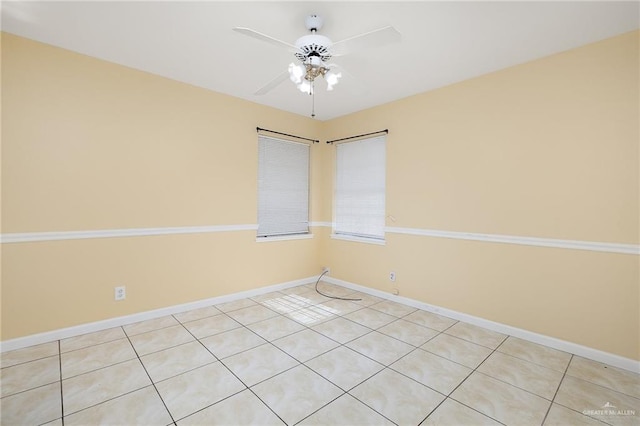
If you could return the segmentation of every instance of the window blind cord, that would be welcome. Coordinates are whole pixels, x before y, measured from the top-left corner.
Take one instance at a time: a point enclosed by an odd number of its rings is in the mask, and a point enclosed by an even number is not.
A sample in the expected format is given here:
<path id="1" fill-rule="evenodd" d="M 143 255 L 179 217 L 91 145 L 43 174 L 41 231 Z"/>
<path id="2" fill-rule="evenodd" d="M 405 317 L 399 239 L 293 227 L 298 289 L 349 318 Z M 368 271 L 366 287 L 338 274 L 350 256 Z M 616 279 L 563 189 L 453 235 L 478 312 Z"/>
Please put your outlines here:
<path id="1" fill-rule="evenodd" d="M 323 296 L 330 298 L 339 300 L 352 301 L 360 301 L 363 299 L 359 298 L 343 298 L 341 297 L 328 295 L 323 293 L 318 289 L 318 285 L 321 279 L 328 271 L 324 271 L 319 277 L 315 284 L 315 289 L 317 293 Z"/>

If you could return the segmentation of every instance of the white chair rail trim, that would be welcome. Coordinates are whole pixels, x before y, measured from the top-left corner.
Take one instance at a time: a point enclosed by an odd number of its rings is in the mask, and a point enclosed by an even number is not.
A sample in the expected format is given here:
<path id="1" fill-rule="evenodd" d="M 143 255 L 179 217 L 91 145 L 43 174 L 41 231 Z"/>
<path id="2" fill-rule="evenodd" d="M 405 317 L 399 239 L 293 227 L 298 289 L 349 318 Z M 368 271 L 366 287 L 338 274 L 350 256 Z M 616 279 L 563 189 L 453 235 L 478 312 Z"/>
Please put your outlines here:
<path id="1" fill-rule="evenodd" d="M 0 235 L 0 241 L 2 244 L 9 243 L 19 243 L 44 241 L 67 240 L 122 237 L 154 236 L 158 235 L 189 234 L 223 232 L 235 231 L 258 230 L 258 224 L 240 224 L 238 225 L 224 225 L 202 226 L 176 227 L 146 228 L 134 228 L 120 229 L 98 230 L 74 231 L 46 232 L 20 233 L 9 233 Z"/>
<path id="2" fill-rule="evenodd" d="M 515 244 L 522 245 L 546 247 L 616 253 L 636 255 L 640 255 L 640 245 L 572 240 L 567 240 L 546 238 L 515 236 L 496 234 L 487 234 L 436 230 L 412 228 L 392 227 L 388 227 L 384 231 L 387 233 L 434 237 L 487 242 Z"/>
<path id="3" fill-rule="evenodd" d="M 385 232 L 389 234 L 399 234 L 464 240 L 555 248 L 616 253 L 632 255 L 640 255 L 640 245 L 632 244 L 571 240 L 491 234 L 450 231 L 415 228 L 395 227 L 386 227 Z M 129 237 L 162 235 L 206 233 L 257 230 L 258 224 L 240 224 L 236 225 L 223 225 L 176 227 L 115 229 L 101 230 L 67 231 L 21 233 L 6 233 L 0 235 L 0 243 L 4 244 L 11 243 L 102 238 Z M 332 222 L 310 222 L 310 227 L 333 227 Z"/>

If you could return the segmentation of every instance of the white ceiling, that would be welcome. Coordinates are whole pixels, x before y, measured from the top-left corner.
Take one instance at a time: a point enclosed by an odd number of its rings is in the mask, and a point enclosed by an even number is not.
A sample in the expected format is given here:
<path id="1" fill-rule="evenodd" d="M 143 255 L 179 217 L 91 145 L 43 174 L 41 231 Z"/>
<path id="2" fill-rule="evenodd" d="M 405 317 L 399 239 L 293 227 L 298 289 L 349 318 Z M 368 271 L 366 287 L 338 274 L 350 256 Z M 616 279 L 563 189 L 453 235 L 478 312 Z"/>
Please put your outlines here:
<path id="1" fill-rule="evenodd" d="M 395 2 L 248 2 L 244 1 L 222 2 L 149 1 L 137 2 L 14 2 L 2 1 L 2 30 L 102 59 L 305 116 L 311 112 L 311 97 L 302 93 L 288 80 L 266 95 L 256 96 L 254 92 L 286 69 L 295 58 L 286 50 L 234 32 L 233 27 L 248 27 L 290 43 L 306 33 L 304 17 L 312 13 L 321 15 L 326 23 L 320 32 L 335 41 L 392 24 L 402 35 L 400 42 L 347 55 L 333 60 L 348 70 L 353 77 L 345 77 L 333 92 L 326 92 L 323 86 L 316 94 L 316 119 L 325 120 L 361 110 L 610 37 L 639 28 L 639 2 L 504 2 Z"/>

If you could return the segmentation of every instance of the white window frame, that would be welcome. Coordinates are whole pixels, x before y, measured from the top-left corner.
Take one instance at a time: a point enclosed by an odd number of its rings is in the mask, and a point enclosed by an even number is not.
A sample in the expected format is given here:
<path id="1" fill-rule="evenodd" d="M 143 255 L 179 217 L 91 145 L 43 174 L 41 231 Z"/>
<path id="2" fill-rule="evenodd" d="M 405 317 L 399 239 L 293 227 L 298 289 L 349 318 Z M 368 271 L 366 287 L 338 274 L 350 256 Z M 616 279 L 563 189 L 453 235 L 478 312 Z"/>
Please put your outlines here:
<path id="1" fill-rule="evenodd" d="M 310 148 L 309 144 L 286 140 L 262 135 L 258 136 L 258 204 L 256 241 L 260 242 L 302 239 L 314 237 L 309 230 L 309 210 Z M 279 218 L 288 217 L 292 222 L 279 222 Z M 300 198 L 295 192 L 304 191 L 304 196 Z M 288 192 L 293 192 L 293 197 L 289 198 Z"/>

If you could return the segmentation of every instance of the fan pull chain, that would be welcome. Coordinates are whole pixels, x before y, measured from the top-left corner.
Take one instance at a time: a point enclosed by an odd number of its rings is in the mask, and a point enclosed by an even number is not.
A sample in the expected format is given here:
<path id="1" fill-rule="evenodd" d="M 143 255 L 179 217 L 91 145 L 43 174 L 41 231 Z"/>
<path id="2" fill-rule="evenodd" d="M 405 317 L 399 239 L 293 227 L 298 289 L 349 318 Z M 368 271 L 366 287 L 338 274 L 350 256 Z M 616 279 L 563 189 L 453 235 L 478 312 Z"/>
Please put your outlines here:
<path id="1" fill-rule="evenodd" d="M 310 84 L 311 89 L 310 93 L 312 97 L 312 110 L 311 117 L 314 118 L 315 118 L 315 79 L 311 81 L 311 86 Z"/>

